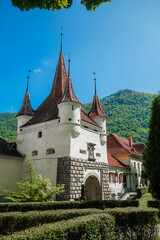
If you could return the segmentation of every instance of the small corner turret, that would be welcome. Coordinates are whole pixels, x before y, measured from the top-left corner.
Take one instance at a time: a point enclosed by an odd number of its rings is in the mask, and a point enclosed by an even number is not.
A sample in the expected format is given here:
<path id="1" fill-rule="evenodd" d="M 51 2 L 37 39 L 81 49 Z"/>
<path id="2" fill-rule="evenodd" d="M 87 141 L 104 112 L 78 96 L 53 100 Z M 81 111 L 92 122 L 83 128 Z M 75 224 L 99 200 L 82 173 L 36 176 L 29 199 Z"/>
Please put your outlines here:
<path id="1" fill-rule="evenodd" d="M 30 120 L 34 115 L 34 111 L 31 105 L 30 97 L 29 92 L 29 72 L 31 72 L 29 69 L 27 79 L 27 84 L 26 93 L 25 93 L 22 105 L 19 111 L 16 116 L 16 118 L 18 121 L 17 131 L 19 134 L 20 130 L 20 127 Z"/>
<path id="2" fill-rule="evenodd" d="M 58 104 L 59 114 L 58 113 L 59 118 L 59 122 L 61 126 L 61 130 L 62 129 L 62 125 L 64 126 L 63 131 L 64 129 L 71 132 L 74 137 L 75 137 L 79 136 L 80 132 L 80 114 L 81 104 L 75 94 L 73 88 L 72 81 L 70 77 L 70 59 L 69 57 L 68 64 L 68 76 L 66 84 L 64 93 Z M 67 123 L 67 128 L 66 126 Z"/>
<path id="3" fill-rule="evenodd" d="M 94 78 L 95 84 L 95 93 L 93 99 L 92 106 L 90 112 L 89 111 L 88 116 L 92 119 L 100 126 L 101 126 L 102 130 L 101 137 L 101 143 L 104 144 L 106 143 L 106 121 L 107 117 L 105 113 L 103 111 L 100 104 L 99 98 L 97 94 L 96 83 L 96 78 Z M 95 74 L 94 72 L 93 74 Z"/>

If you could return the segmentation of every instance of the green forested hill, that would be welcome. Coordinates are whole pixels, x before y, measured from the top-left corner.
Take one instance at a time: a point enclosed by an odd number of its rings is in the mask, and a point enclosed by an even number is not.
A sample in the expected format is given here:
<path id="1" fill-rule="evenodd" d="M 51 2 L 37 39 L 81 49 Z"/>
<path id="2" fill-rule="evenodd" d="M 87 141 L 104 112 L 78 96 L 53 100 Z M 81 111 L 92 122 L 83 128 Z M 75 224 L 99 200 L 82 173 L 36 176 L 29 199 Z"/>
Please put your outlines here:
<path id="1" fill-rule="evenodd" d="M 128 138 L 128 135 L 131 134 L 134 142 L 140 142 L 143 140 L 145 142 L 147 138 L 148 128 L 148 124 L 150 117 L 150 108 L 152 100 L 155 95 L 151 94 L 125 89 L 126 90 L 121 90 L 115 93 L 101 99 L 101 105 L 104 111 L 108 117 L 107 122 L 107 131 L 108 133 L 112 132 L 122 137 Z M 17 121 L 15 118 L 15 113 L 0 113 L 0 135 L 4 138 L 12 141 L 16 139 L 17 125 Z M 82 105 L 88 113 L 91 107 L 91 103 Z"/>
<path id="2" fill-rule="evenodd" d="M 112 132 L 122 137 L 128 138 L 128 135 L 131 134 L 134 142 L 146 141 L 148 132 L 148 125 L 150 117 L 150 109 L 152 100 L 155 95 L 151 94 L 125 89 L 126 90 L 121 90 L 115 93 L 101 99 L 101 104 L 102 108 L 108 117 L 107 122 L 107 131 L 108 133 Z M 91 107 L 91 103 L 89 103 L 84 105 L 84 109 L 88 112 Z"/>
<path id="3" fill-rule="evenodd" d="M 16 141 L 17 125 L 17 120 L 15 118 L 15 113 L 0 113 L 0 136 L 1 136 L 7 140 L 14 141 Z"/>

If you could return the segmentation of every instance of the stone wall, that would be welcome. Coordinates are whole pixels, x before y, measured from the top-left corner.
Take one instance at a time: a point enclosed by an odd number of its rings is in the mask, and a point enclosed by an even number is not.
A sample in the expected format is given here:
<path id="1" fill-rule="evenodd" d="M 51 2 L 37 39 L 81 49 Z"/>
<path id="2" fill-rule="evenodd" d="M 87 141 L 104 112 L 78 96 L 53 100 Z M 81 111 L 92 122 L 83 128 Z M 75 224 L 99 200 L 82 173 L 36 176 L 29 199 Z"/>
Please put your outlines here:
<path id="1" fill-rule="evenodd" d="M 90 173 L 92 173 L 92 170 L 99 170 L 101 173 L 101 180 L 102 200 L 106 200 L 110 198 L 109 187 L 108 171 L 108 167 L 106 163 L 102 162 L 93 162 L 86 160 L 82 159 L 72 158 L 67 157 L 65 158 L 60 158 L 58 159 L 57 170 L 57 184 L 65 184 L 65 192 L 63 193 L 59 196 L 57 196 L 57 200 L 70 200 L 72 201 L 76 199 L 79 199 L 81 196 L 82 185 L 84 184 L 84 173 L 86 169 L 90 169 Z"/>

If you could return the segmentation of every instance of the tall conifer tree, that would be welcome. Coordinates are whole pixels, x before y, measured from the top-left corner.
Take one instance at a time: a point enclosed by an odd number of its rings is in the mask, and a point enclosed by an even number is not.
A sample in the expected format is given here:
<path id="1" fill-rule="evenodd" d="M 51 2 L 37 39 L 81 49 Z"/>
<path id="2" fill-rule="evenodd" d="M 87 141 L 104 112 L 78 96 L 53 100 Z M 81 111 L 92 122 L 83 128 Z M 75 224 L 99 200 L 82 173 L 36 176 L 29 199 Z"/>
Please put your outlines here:
<path id="1" fill-rule="evenodd" d="M 146 173 L 147 174 L 150 181 L 151 188 L 151 192 L 154 198 L 160 199 L 160 95 L 157 95 L 154 99 L 152 103 L 151 112 L 151 117 L 149 127 L 149 133 L 147 143 L 147 147 L 145 157 L 144 165 Z"/>

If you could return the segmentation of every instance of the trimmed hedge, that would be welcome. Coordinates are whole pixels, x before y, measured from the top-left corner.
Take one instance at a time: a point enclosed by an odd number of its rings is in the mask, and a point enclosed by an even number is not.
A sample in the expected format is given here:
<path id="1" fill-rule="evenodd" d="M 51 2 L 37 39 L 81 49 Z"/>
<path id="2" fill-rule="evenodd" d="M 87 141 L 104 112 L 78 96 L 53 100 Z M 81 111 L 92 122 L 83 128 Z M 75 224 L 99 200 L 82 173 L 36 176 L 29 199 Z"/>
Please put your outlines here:
<path id="1" fill-rule="evenodd" d="M 32 227 L 38 226 L 47 223 L 52 223 L 63 220 L 66 220 L 80 216 L 90 215 L 91 214 L 99 214 L 104 212 L 102 210 L 94 209 L 72 209 L 74 210 L 68 209 L 70 210 L 62 210 L 42 211 L 38 211 L 28 212 L 24 213 L 20 212 L 0 213 L 0 234 L 3 235 L 11 233 Z"/>
<path id="2" fill-rule="evenodd" d="M 141 196 L 143 195 L 147 193 L 148 193 L 148 187 L 146 186 L 142 187 L 138 187 L 136 190 L 138 199 L 139 198 L 143 197 Z"/>
<path id="3" fill-rule="evenodd" d="M 156 208 L 160 209 L 160 201 L 156 200 L 157 201 L 148 201 L 147 204 L 148 207 Z"/>
<path id="4" fill-rule="evenodd" d="M 118 208 L 114 208 L 116 209 L 107 209 L 104 211 L 115 217 L 115 233 L 116 239 L 139 239 L 150 240 L 157 239 L 157 226 L 156 226 L 158 222 L 158 211 L 157 209 L 149 208 L 141 208 L 143 209 L 137 208 L 128 208 L 124 209 Z"/>
<path id="5" fill-rule="evenodd" d="M 100 201 L 77 201 L 69 202 L 71 201 L 65 202 L 57 202 L 37 203 L 0 203 L 0 212 L 8 212 L 21 211 L 19 212 L 33 211 L 37 210 L 38 211 L 49 210 L 66 209 L 70 209 L 77 208 L 75 209 L 92 208 L 97 208 L 102 209 L 106 208 L 125 207 L 138 207 L 139 203 L 138 201 L 134 200 L 124 200 L 126 201 L 118 200 L 104 200 Z"/>
<path id="6" fill-rule="evenodd" d="M 52 239 L 57 240 L 78 240 L 85 239 L 85 240 L 89 239 L 96 240 L 107 239 L 111 240 L 115 239 L 114 232 L 114 230 L 115 222 L 113 217 L 107 214 L 99 214 L 101 215 L 97 215 L 78 217 L 72 220 L 58 222 L 53 224 L 45 224 L 41 226 L 28 229 L 24 231 L 18 232 L 11 235 L 5 236 L 0 237 L 0 239 L 7 240 L 13 239 L 20 240 L 29 240 L 27 239 L 38 240 Z"/>

